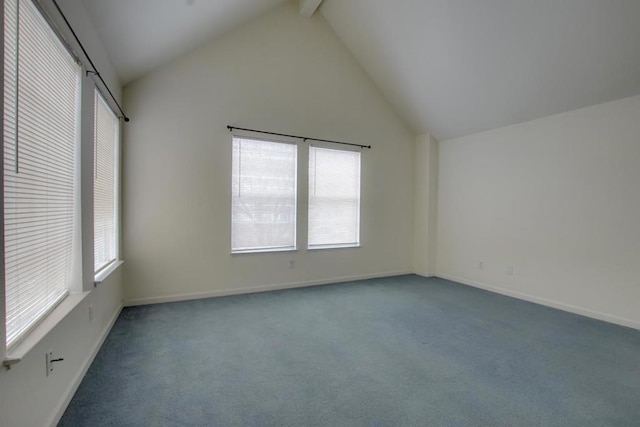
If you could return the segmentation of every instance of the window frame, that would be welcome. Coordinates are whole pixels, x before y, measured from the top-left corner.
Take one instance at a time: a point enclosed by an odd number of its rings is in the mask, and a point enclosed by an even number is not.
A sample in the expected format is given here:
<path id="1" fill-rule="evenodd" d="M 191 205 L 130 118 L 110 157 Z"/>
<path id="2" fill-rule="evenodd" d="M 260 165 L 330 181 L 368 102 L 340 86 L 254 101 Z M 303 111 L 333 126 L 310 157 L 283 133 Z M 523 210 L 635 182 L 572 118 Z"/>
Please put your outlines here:
<path id="1" fill-rule="evenodd" d="M 298 207 L 299 201 L 299 160 L 299 148 L 298 143 L 274 139 L 260 138 L 250 136 L 232 135 L 231 176 L 231 195 L 230 236 L 230 252 L 232 255 L 243 254 L 268 253 L 294 252 L 298 250 L 298 217 L 299 211 Z M 288 145 L 294 147 L 295 151 L 294 172 L 293 170 L 294 182 L 294 188 L 293 193 L 294 199 L 292 216 L 293 218 L 293 237 L 291 246 L 257 247 L 238 249 L 234 249 L 234 221 L 233 217 L 234 211 L 234 179 L 233 170 L 235 166 L 234 145 L 236 140 L 244 140 L 277 144 Z"/>
<path id="2" fill-rule="evenodd" d="M 359 248 L 362 246 L 361 237 L 361 219 L 362 197 L 362 152 L 355 149 L 329 147 L 324 144 L 311 144 L 308 146 L 307 185 L 307 250 L 312 251 L 330 249 Z M 358 154 L 358 178 L 357 221 L 357 237 L 356 242 L 317 244 L 310 244 L 311 224 L 311 188 L 311 153 L 312 149 L 342 152 L 354 153 Z"/>
<path id="3" fill-rule="evenodd" d="M 120 188 L 119 175 L 120 177 L 120 156 L 121 134 L 121 123 L 116 112 L 109 104 L 101 91 L 95 86 L 94 91 L 93 149 L 94 147 L 93 176 L 92 188 L 93 202 L 92 208 L 93 216 L 93 266 L 94 282 L 99 283 L 111 273 L 117 266 L 121 264 L 120 255 Z M 113 220 L 114 258 L 96 270 L 95 265 L 96 222 L 95 196 L 95 187 L 98 174 L 97 170 L 98 162 L 98 131 L 97 127 L 98 121 L 98 102 L 102 102 L 111 116 L 115 119 L 115 125 L 113 155 Z"/>
<path id="4" fill-rule="evenodd" d="M 41 305 L 42 309 L 38 315 L 9 342 L 7 333 L 6 308 L 7 300 L 5 226 L 5 143 L 4 139 L 5 127 L 5 85 L 6 75 L 2 80 L 3 103 L 2 104 L 3 118 L 2 122 L 3 144 L 1 144 L 2 156 L 1 192 L 2 196 L 1 210 L 3 223 L 1 228 L 2 238 L 2 256 L 0 273 L 2 278 L 2 284 L 0 288 L 2 322 L 2 346 L 0 346 L 0 354 L 5 357 L 19 347 L 23 347 L 23 343 L 27 341 L 33 341 L 32 336 L 42 323 L 46 323 L 51 314 L 58 311 L 58 307 L 64 306 L 72 293 L 82 289 L 82 274 L 78 268 L 78 262 L 81 258 L 82 248 L 80 237 L 81 221 L 81 201 L 80 197 L 81 187 L 81 159 L 82 131 L 81 127 L 83 98 L 83 69 L 77 58 L 48 16 L 36 1 L 24 0 L 36 15 L 36 31 L 42 31 L 55 39 L 54 43 L 59 43 L 58 47 L 69 56 L 69 60 L 75 64 L 73 72 L 75 76 L 74 115 L 72 119 L 73 135 L 73 145 L 69 151 L 72 157 L 69 171 L 72 178 L 71 191 L 71 246 L 69 273 L 65 286 L 65 292 L 55 300 L 55 304 Z M 19 0 L 15 0 L 14 4 L 17 21 L 20 8 L 26 6 Z M 4 24 L 8 17 L 3 12 L 3 40 L 7 30 Z M 20 23 L 16 22 L 15 34 L 17 38 L 20 30 Z M 6 64 L 6 54 L 3 41 L 3 68 Z M 17 109 L 20 92 L 16 89 L 16 107 Z M 15 87 L 19 86 L 20 76 L 16 76 Z M 18 65 L 19 58 L 17 55 L 15 60 Z M 41 63 L 46 67 L 46 60 Z"/>
<path id="5" fill-rule="evenodd" d="M 231 157 L 231 196 L 230 200 L 231 212 L 229 222 L 230 226 L 229 233 L 230 255 L 288 252 L 298 252 L 299 248 L 303 248 L 307 251 L 312 251 L 330 249 L 338 249 L 359 248 L 363 246 L 361 235 L 362 225 L 362 204 L 363 200 L 362 183 L 362 151 L 351 148 L 337 148 L 328 143 L 316 142 L 312 144 L 306 141 L 295 141 L 280 139 L 257 137 L 233 133 L 232 138 L 232 144 L 237 139 L 242 139 L 292 145 L 296 146 L 296 179 L 295 224 L 294 229 L 295 234 L 293 247 L 279 248 L 251 248 L 244 250 L 233 249 L 233 208 L 234 176 L 233 172 L 235 159 L 233 145 Z M 358 154 L 358 188 L 357 211 L 357 242 L 309 245 L 309 216 L 310 180 L 309 171 L 311 158 L 310 153 L 314 149 L 353 153 Z"/>

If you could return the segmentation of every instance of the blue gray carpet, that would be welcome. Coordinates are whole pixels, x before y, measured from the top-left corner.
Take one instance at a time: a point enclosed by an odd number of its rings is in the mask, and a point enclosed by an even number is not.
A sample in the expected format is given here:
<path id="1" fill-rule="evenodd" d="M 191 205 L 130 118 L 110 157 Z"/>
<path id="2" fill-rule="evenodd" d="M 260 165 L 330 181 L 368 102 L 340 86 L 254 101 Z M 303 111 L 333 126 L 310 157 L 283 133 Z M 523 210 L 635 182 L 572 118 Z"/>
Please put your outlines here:
<path id="1" fill-rule="evenodd" d="M 554 426 L 640 426 L 640 332 L 435 278 L 409 275 L 308 288 L 129 308 L 124 309 L 60 422 L 61 426 Z"/>

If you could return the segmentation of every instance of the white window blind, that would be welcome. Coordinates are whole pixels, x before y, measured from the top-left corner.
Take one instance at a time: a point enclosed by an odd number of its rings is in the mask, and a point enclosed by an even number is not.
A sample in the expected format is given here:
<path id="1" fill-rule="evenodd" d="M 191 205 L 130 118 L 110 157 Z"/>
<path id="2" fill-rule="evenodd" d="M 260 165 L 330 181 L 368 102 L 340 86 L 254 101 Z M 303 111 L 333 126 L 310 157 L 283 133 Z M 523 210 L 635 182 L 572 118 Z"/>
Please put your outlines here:
<path id="1" fill-rule="evenodd" d="M 65 297 L 71 280 L 73 247 L 76 144 L 78 140 L 78 115 L 80 68 L 30 0 L 5 0 L 4 65 L 4 202 L 6 337 L 7 346 L 14 344 L 61 300 Z"/>
<path id="2" fill-rule="evenodd" d="M 297 147 L 292 144 L 281 143 L 235 137 L 233 141 L 232 176 L 232 252 L 245 252 L 295 249 Z"/>
<path id="3" fill-rule="evenodd" d="M 116 202 L 117 152 L 119 128 L 119 121 L 100 93 L 96 89 L 94 104 L 94 139 L 95 161 L 94 188 L 94 269 L 96 273 L 117 259 L 117 206 Z"/>
<path id="4" fill-rule="evenodd" d="M 309 207 L 308 230 L 308 248 L 315 249 L 330 247 L 346 247 L 359 246 L 360 200 L 360 169 L 361 161 L 359 152 L 310 147 L 309 156 Z"/>

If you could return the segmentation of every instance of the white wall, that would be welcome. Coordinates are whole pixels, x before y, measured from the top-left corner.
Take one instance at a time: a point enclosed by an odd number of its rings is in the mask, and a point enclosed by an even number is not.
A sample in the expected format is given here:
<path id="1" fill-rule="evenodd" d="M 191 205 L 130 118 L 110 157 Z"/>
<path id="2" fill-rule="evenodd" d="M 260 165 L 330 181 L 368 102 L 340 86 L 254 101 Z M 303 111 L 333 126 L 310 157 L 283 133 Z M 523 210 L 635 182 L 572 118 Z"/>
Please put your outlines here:
<path id="1" fill-rule="evenodd" d="M 0 367 L 0 425 L 8 427 L 37 426 L 55 425 L 62 415 L 72 396 L 119 313 L 121 306 L 121 270 L 116 270 L 109 278 L 93 291 L 78 305 L 18 363 L 12 366 L 10 370 Z M 55 357 L 63 357 L 65 361 L 56 363 L 54 370 L 50 376 L 46 376 L 45 363 L 45 353 L 53 349 Z M 89 321 L 89 306 L 93 306 L 93 321 Z"/>
<path id="2" fill-rule="evenodd" d="M 4 427 L 42 426 L 55 424 L 61 415 L 121 308 L 122 303 L 121 288 L 121 271 L 116 271 L 104 282 L 94 289 L 93 284 L 93 244 L 92 201 L 93 127 L 93 79 L 85 77 L 82 84 L 83 94 L 82 125 L 82 156 L 89 168 L 82 170 L 83 239 L 83 288 L 90 293 L 52 328 L 43 327 L 54 322 L 45 322 L 36 332 L 45 328 L 49 332 L 16 364 L 9 371 L 0 366 L 0 425 Z M 120 95 L 120 85 L 80 0 L 60 0 L 58 1 L 98 68 L 116 96 Z M 50 0 L 44 0 L 43 4 L 76 51 L 79 51 L 54 8 Z M 53 375 L 47 377 L 45 369 L 45 352 L 51 349 L 59 357 L 63 357 L 65 361 L 57 363 Z M 93 321 L 89 321 L 89 306 L 93 309 Z M 61 310 L 57 310 L 51 317 L 56 317 Z"/>
<path id="3" fill-rule="evenodd" d="M 633 327 L 640 328 L 640 257 L 640 96 L 637 96 L 440 143 L 437 275 Z M 477 268 L 480 261 L 484 262 L 484 269 Z M 507 274 L 511 265 L 514 274 Z"/>
<path id="4" fill-rule="evenodd" d="M 323 282 L 346 278 L 407 272 L 411 270 L 413 136 L 386 103 L 380 93 L 318 13 L 310 19 L 299 16 L 295 2 L 290 2 L 125 87 L 125 106 L 133 121 L 126 127 L 124 157 L 124 293 L 130 304 L 246 291 L 250 289 Z M 362 151 L 362 185 L 361 248 L 307 251 L 305 213 L 301 208 L 298 227 L 298 252 L 230 255 L 231 137 L 226 124 L 372 145 L 374 149 Z M 299 179 L 299 198 L 306 204 L 305 180 Z M 290 260 L 295 260 L 295 268 L 289 269 Z M 305 177 L 305 167 L 298 176 Z"/>

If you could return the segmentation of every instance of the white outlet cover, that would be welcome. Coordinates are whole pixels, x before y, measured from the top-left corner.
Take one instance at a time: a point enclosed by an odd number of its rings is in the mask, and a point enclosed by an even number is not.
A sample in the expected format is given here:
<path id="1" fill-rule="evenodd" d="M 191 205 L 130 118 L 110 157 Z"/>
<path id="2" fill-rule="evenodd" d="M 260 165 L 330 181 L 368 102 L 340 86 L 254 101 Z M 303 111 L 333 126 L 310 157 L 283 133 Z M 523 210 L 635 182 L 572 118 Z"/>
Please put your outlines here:
<path id="1" fill-rule="evenodd" d="M 52 372 L 53 370 L 51 361 L 53 358 L 53 352 L 54 351 L 50 350 L 45 353 L 46 368 L 46 375 L 49 376 Z"/>

